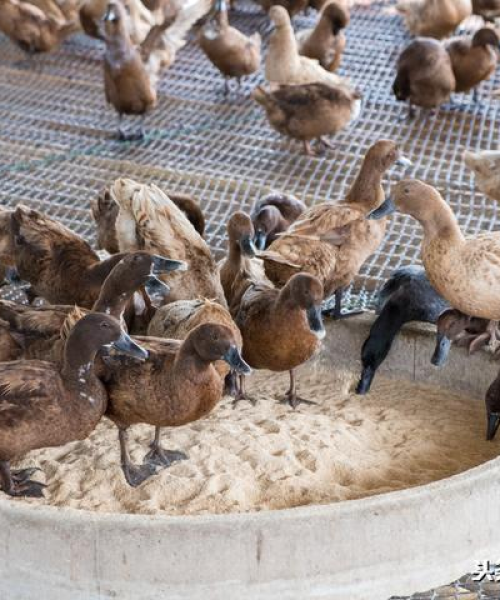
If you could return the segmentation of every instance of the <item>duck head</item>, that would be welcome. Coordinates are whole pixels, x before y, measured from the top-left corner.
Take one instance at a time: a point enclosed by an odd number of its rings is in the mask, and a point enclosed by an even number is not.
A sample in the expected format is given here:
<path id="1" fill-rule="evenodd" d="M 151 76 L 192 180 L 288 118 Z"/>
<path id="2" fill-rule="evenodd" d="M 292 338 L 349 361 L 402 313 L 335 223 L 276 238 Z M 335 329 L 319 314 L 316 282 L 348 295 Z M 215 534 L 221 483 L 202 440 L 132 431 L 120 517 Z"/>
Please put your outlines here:
<path id="1" fill-rule="evenodd" d="M 268 238 L 270 234 L 276 231 L 280 228 L 280 224 L 282 220 L 282 216 L 278 208 L 272 205 L 268 205 L 263 207 L 254 217 L 253 222 L 255 233 L 255 237 L 254 239 L 256 247 L 260 250 L 265 250 L 268 244 Z"/>
<path id="2" fill-rule="evenodd" d="M 283 296 L 288 296 L 292 304 L 299 307 L 305 311 L 310 331 L 320 340 L 324 338 L 326 334 L 322 318 L 322 304 L 324 296 L 324 290 L 320 281 L 314 276 L 304 273 L 299 273 L 290 278 L 290 279 L 282 291 Z"/>
<path id="3" fill-rule="evenodd" d="M 485 399 L 487 422 L 486 440 L 493 441 L 500 424 L 500 373 L 489 387 L 486 393 Z"/>
<path id="4" fill-rule="evenodd" d="M 289 14 L 285 8 L 278 5 L 273 5 L 270 9 L 268 14 L 271 20 L 274 24 L 276 29 L 287 27 L 291 26 Z"/>
<path id="5" fill-rule="evenodd" d="M 197 326 L 188 336 L 185 341 L 204 362 L 214 362 L 218 360 L 222 360 L 228 363 L 231 369 L 242 375 L 248 375 L 252 372 L 250 366 L 244 361 L 238 348 L 237 342 L 232 331 L 227 327 L 223 325 L 212 323 L 208 323 Z"/>
<path id="6" fill-rule="evenodd" d="M 331 25 L 332 33 L 336 35 L 349 24 L 350 19 L 349 15 L 345 9 L 341 6 L 335 2 L 327 4 L 322 13 L 323 18 L 327 18 Z"/>
<path id="7" fill-rule="evenodd" d="M 484 47 L 491 46 L 496 49 L 500 51 L 500 40 L 497 33 L 493 28 L 485 27 L 478 30 L 474 35 L 472 41 L 472 46 L 477 47 Z"/>
<path id="8" fill-rule="evenodd" d="M 471 321 L 470 317 L 454 309 L 446 309 L 439 317 L 436 323 L 437 330 L 435 350 L 431 359 L 431 363 L 435 366 L 441 366 L 445 364 L 450 348 L 452 341 L 467 328 Z"/>
<path id="9" fill-rule="evenodd" d="M 380 140 L 369 148 L 364 160 L 364 163 L 368 165 L 373 169 L 382 174 L 395 165 L 406 167 L 412 165 L 411 161 L 402 155 L 401 151 L 397 144 L 391 140 Z"/>
<path id="10" fill-rule="evenodd" d="M 230 245 L 234 247 L 238 246 L 241 253 L 245 256 L 252 258 L 256 255 L 256 248 L 253 241 L 255 232 L 254 227 L 250 218 L 248 215 L 240 211 L 238 211 L 232 215 L 227 225 L 227 229 Z"/>
<path id="11" fill-rule="evenodd" d="M 123 35 L 127 33 L 126 20 L 127 13 L 122 3 L 116 0 L 112 0 L 108 4 L 103 17 L 103 29 L 106 40 L 114 37 Z"/>

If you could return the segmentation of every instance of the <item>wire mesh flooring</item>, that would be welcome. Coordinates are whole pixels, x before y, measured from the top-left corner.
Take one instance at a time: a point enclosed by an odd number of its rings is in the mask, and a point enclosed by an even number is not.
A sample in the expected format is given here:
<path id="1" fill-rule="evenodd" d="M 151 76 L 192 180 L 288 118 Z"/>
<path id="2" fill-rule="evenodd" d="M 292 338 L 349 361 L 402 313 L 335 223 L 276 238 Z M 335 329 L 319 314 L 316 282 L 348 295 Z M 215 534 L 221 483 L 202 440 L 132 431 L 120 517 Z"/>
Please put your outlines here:
<path id="1" fill-rule="evenodd" d="M 454 210 L 464 231 L 469 234 L 497 228 L 498 205 L 474 189 L 473 177 L 462 161 L 463 149 L 491 149 L 499 147 L 500 104 L 490 93 L 500 86 L 500 75 L 480 86 L 480 103 L 473 104 L 469 96 L 456 95 L 457 105 L 447 105 L 434 112 L 422 112 L 413 120 L 406 119 L 406 107 L 396 101 L 391 92 L 397 56 L 408 39 L 400 18 L 390 13 L 390 0 L 353 8 L 347 35 L 348 43 L 340 74 L 349 77 L 363 95 L 363 109 L 359 119 L 335 138 L 335 149 L 319 159 L 303 156 L 300 144 L 284 139 L 270 129 L 260 108 L 249 97 L 251 90 L 264 79 L 262 71 L 244 81 L 243 86 L 224 97 L 223 80 L 197 47 L 194 39 L 180 52 L 174 66 L 165 73 L 159 85 L 159 105 L 146 121 L 147 135 L 143 142 L 125 143 L 116 142 L 117 117 L 104 101 L 101 58 L 104 46 L 77 34 L 55 52 L 29 60 L 4 37 L 0 37 L 0 203 L 11 207 L 21 202 L 47 212 L 93 243 L 95 233 L 88 202 L 105 186 L 121 175 L 156 184 L 167 190 L 189 191 L 199 199 L 208 220 L 207 239 L 218 258 L 225 252 L 225 221 L 237 209 L 249 211 L 258 199 L 272 189 L 292 192 L 309 205 L 340 200 L 354 180 L 367 148 L 380 138 L 394 138 L 414 164 L 404 175 L 418 177 L 436 186 Z M 371 307 L 378 288 L 396 267 L 418 262 L 421 234 L 418 226 L 407 217 L 392 218 L 383 246 L 365 265 L 349 293 L 350 306 Z M 466 577 L 451 586 L 412 596 L 412 600 L 458 598 L 463 600 L 500 599 L 500 583 L 477 584 Z M 247 1 L 239 0 L 230 20 L 246 33 L 261 31 L 265 45 L 271 29 L 267 17 Z M 297 29 L 312 24 L 314 15 L 295 18 Z M 394 169 L 385 180 L 387 186 L 403 175 Z"/>

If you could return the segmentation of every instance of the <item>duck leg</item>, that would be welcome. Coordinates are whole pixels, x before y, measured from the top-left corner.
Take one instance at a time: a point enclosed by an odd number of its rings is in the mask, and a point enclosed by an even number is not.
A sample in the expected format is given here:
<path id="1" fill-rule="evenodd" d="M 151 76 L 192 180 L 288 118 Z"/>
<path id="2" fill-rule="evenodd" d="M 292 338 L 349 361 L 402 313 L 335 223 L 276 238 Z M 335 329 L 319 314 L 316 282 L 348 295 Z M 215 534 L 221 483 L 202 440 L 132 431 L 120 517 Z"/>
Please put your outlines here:
<path id="1" fill-rule="evenodd" d="M 161 428 L 156 426 L 155 431 L 155 439 L 150 445 L 151 451 L 145 456 L 145 461 L 155 466 L 159 466 L 167 468 L 175 462 L 188 459 L 188 457 L 185 453 L 178 451 L 167 450 L 162 447 L 160 442 Z"/>
<path id="2" fill-rule="evenodd" d="M 484 331 L 479 333 L 468 333 L 459 341 L 459 345 L 468 344 L 470 354 L 474 353 L 485 346 L 488 346 L 491 351 L 496 354 L 500 345 L 500 330 L 498 321 L 489 321 Z"/>
<path id="3" fill-rule="evenodd" d="M 224 388 L 224 395 L 228 395 L 236 399 L 238 392 L 238 377 L 235 371 L 231 370 L 225 379 Z"/>
<path id="4" fill-rule="evenodd" d="M 303 142 L 305 154 L 312 157 L 317 157 L 317 152 L 315 152 L 312 148 L 309 140 L 304 140 Z"/>
<path id="5" fill-rule="evenodd" d="M 335 320 L 339 320 L 345 318 L 351 317 L 356 315 L 363 314 L 364 310 L 359 310 L 346 312 L 342 312 L 342 306 L 343 290 L 344 289 L 340 288 L 335 291 L 335 305 L 333 309 L 328 309 L 323 311 L 323 314 L 334 319 Z"/>
<path id="6" fill-rule="evenodd" d="M 331 142 L 324 138 L 326 137 L 322 136 L 318 138 L 319 140 L 319 142 L 323 148 L 328 149 L 335 149 L 335 145 Z"/>
<path id="7" fill-rule="evenodd" d="M 236 394 L 232 404 L 234 410 L 240 401 L 249 401 L 254 407 L 257 403 L 254 398 L 247 396 L 246 392 L 245 381 L 245 376 L 240 374 L 239 379 L 239 387 Z"/>
<path id="8" fill-rule="evenodd" d="M 293 369 L 289 371 L 290 379 L 290 388 L 286 393 L 284 397 L 280 402 L 282 404 L 288 404 L 295 410 L 298 405 L 300 404 L 317 405 L 317 402 L 305 399 L 297 395 L 296 390 L 295 372 Z"/>
<path id="9" fill-rule="evenodd" d="M 44 497 L 43 489 L 47 486 L 40 482 L 30 481 L 31 475 L 39 469 L 33 468 L 15 471 L 10 470 L 10 461 L 0 460 L 0 479 L 1 489 L 7 494 L 14 497 Z"/>
<path id="10" fill-rule="evenodd" d="M 127 445 L 128 440 L 127 429 L 125 428 L 119 428 L 119 437 L 122 469 L 126 480 L 131 487 L 136 487 L 156 473 L 156 466 L 152 464 L 145 464 L 138 466 L 132 464 L 130 458 Z"/>

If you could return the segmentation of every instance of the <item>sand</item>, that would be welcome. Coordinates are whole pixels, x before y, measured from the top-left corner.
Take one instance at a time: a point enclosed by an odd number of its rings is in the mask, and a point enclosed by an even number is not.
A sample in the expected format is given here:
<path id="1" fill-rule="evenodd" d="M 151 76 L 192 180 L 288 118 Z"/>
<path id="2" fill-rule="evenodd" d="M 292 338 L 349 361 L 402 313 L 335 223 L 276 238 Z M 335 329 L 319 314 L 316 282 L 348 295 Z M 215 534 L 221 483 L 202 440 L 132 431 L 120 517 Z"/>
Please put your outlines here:
<path id="1" fill-rule="evenodd" d="M 319 402 L 318 406 L 301 405 L 295 412 L 275 399 L 287 388 L 288 376 L 260 372 L 251 378 L 247 389 L 257 400 L 256 407 L 242 402 L 233 410 L 230 398 L 224 398 L 210 416 L 189 426 L 162 431 L 164 447 L 186 451 L 190 458 L 162 471 L 134 490 L 127 485 L 120 469 L 117 433 L 112 423 L 104 418 L 89 439 L 58 448 L 32 452 L 19 466 L 38 466 L 43 470 L 34 477 L 48 483 L 45 499 L 13 499 L 9 501 L 72 507 L 101 512 L 183 515 L 258 511 L 343 501 L 428 483 L 463 471 L 496 457 L 500 450 L 500 441 L 486 442 L 484 438 L 485 419 L 483 403 L 433 387 L 417 386 L 407 381 L 396 382 L 377 378 L 369 396 L 356 396 L 352 391 L 356 382 L 354 373 L 325 371 L 306 366 L 299 370 L 298 382 L 301 395 Z M 132 460 L 140 462 L 147 450 L 154 428 L 140 425 L 129 429 Z"/>

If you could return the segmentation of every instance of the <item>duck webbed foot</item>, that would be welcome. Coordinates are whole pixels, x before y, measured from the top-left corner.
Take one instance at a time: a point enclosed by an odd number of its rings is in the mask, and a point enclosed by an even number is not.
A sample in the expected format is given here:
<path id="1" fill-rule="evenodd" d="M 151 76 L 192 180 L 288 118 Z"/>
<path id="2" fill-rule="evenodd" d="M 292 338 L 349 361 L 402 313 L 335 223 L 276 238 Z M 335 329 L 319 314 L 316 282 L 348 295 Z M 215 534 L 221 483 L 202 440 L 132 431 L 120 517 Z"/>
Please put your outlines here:
<path id="1" fill-rule="evenodd" d="M 32 481 L 30 478 L 34 473 L 41 469 L 33 468 L 11 471 L 9 461 L 0 461 L 0 480 L 4 493 L 13 497 L 32 497 L 39 498 L 44 496 L 43 489 L 47 486 L 40 482 Z"/>
<path id="2" fill-rule="evenodd" d="M 164 449 L 160 443 L 160 429 L 158 426 L 155 431 L 155 440 L 150 445 L 151 450 L 147 453 L 144 461 L 152 465 L 166 468 L 170 467 L 173 463 L 178 461 L 187 460 L 188 456 L 184 453 L 180 451 L 175 451 Z"/>
<path id="3" fill-rule="evenodd" d="M 339 289 L 335 291 L 335 303 L 334 308 L 330 309 L 326 309 L 322 311 L 322 314 L 335 320 L 339 320 L 365 313 L 361 310 L 348 311 L 344 312 L 342 310 L 342 304 L 343 290 Z"/>
<path id="4" fill-rule="evenodd" d="M 128 484 L 132 487 L 136 487 L 156 473 L 156 465 L 148 463 L 137 465 L 132 464 L 130 458 L 127 446 L 127 430 L 119 428 L 119 436 L 121 456 L 121 464 L 123 473 Z"/>
<path id="5" fill-rule="evenodd" d="M 139 129 L 135 131 L 126 131 L 122 126 L 122 117 L 123 116 L 119 115 L 118 140 L 122 142 L 142 141 L 145 136 L 144 125 L 144 121 L 145 115 L 142 116 L 140 124 Z"/>
<path id="6" fill-rule="evenodd" d="M 292 369 L 290 372 L 290 388 L 286 393 L 283 399 L 279 400 L 281 404 L 288 404 L 295 410 L 299 404 L 313 405 L 317 405 L 317 402 L 306 399 L 299 396 L 296 391 L 295 373 Z"/>
<path id="7" fill-rule="evenodd" d="M 472 354 L 487 346 L 493 354 L 497 356 L 500 350 L 500 330 L 498 321 L 488 321 L 481 319 L 471 319 L 471 322 L 464 332 L 457 336 L 456 341 L 456 345 L 468 347 L 469 353 Z"/>
<path id="8" fill-rule="evenodd" d="M 255 406 L 257 403 L 256 399 L 247 395 L 246 391 L 245 382 L 245 376 L 240 375 L 239 380 L 239 385 L 234 398 L 232 405 L 233 409 L 237 406 L 239 402 L 246 401 L 250 402 L 251 406 Z"/>

